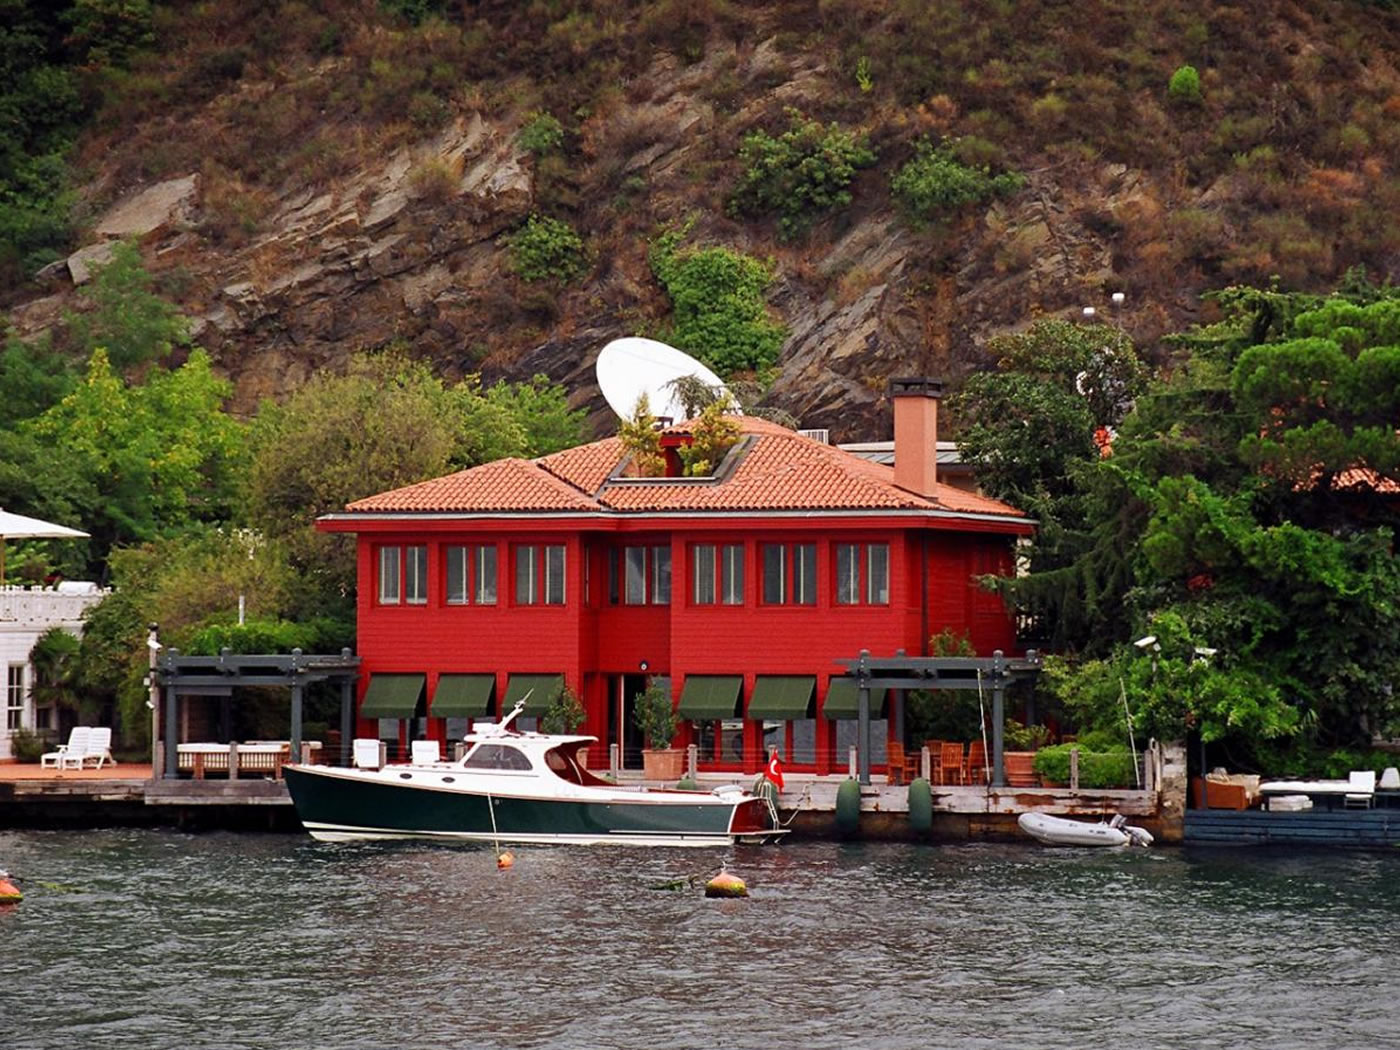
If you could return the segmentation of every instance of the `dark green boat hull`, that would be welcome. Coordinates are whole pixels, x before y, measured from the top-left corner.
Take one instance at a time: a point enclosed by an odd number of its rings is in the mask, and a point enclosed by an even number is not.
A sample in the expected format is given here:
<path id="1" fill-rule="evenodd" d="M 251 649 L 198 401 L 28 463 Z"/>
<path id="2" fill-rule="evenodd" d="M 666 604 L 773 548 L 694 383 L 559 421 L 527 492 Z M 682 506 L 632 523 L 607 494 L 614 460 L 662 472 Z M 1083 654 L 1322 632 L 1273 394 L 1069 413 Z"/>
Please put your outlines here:
<path id="1" fill-rule="evenodd" d="M 635 799 L 584 800 L 493 796 L 408 783 L 398 784 L 288 766 L 283 772 L 299 816 L 311 835 L 324 840 L 413 837 L 509 843 L 629 843 L 643 845 L 727 845 L 739 838 L 759 838 L 767 823 L 757 810 L 748 810 L 756 801 L 725 802 L 700 794 L 694 802 Z"/>

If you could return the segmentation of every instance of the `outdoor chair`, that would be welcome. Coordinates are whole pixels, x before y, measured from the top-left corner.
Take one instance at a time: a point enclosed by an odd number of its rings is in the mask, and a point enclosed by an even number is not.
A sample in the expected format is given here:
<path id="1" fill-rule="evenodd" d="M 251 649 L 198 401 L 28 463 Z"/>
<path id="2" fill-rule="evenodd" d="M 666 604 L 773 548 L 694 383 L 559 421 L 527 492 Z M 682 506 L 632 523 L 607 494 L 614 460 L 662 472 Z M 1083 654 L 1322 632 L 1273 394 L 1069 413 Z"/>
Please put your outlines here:
<path id="1" fill-rule="evenodd" d="M 434 740 L 413 740 L 411 744 L 411 762 L 415 765 L 433 764 L 441 760 L 439 742 Z"/>
<path id="2" fill-rule="evenodd" d="M 88 741 L 92 731 L 91 727 L 83 726 L 76 726 L 71 730 L 69 739 L 66 744 L 60 744 L 55 751 L 48 752 L 41 754 L 41 768 L 53 767 L 63 769 L 63 761 L 67 755 L 80 755 L 86 753 Z"/>
<path id="3" fill-rule="evenodd" d="M 986 771 L 987 766 L 985 745 L 981 739 L 970 741 L 966 762 L 966 783 L 985 784 L 987 780 Z"/>
<path id="4" fill-rule="evenodd" d="M 1396 767 L 1392 766 L 1386 768 L 1383 772 L 1377 785 L 1378 789 L 1391 791 L 1400 790 L 1400 770 Z"/>
<path id="5" fill-rule="evenodd" d="M 887 746 L 887 782 L 892 785 L 905 783 L 905 752 L 902 743 L 889 742 Z"/>
<path id="6" fill-rule="evenodd" d="M 941 783 L 941 761 L 942 747 L 945 742 L 940 739 L 925 739 L 922 746 L 930 752 L 930 784 Z"/>
<path id="7" fill-rule="evenodd" d="M 957 741 L 942 743 L 940 758 L 940 782 L 944 784 L 962 784 L 966 782 L 966 773 L 962 743 Z"/>
<path id="8" fill-rule="evenodd" d="M 92 727 L 83 752 L 66 755 L 60 761 L 60 768 L 72 762 L 80 769 L 85 767 L 88 761 L 92 761 L 95 768 L 101 768 L 105 763 L 117 764 L 111 753 L 110 747 L 112 731 L 110 727 Z"/>

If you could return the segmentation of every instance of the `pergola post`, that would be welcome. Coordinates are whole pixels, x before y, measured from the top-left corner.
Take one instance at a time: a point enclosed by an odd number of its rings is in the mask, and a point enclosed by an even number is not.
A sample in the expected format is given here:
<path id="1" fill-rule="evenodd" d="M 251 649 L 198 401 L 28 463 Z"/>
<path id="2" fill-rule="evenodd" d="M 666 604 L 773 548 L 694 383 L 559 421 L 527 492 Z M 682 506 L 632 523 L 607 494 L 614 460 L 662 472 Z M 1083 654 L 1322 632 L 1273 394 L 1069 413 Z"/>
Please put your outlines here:
<path id="1" fill-rule="evenodd" d="M 291 699 L 290 751 L 292 762 L 302 762 L 303 700 L 303 683 L 298 675 L 302 653 L 301 648 L 293 648 L 292 653 L 292 666 L 293 680 L 290 687 Z"/>
<path id="2" fill-rule="evenodd" d="M 992 672 L 993 680 L 992 744 L 993 756 L 992 786 L 1001 787 L 1005 785 L 1004 768 L 1004 686 L 1006 674 L 1004 654 L 1002 650 L 994 650 Z"/>
<path id="3" fill-rule="evenodd" d="M 861 650 L 858 667 L 859 682 L 858 691 L 858 729 L 859 745 L 858 749 L 859 781 L 862 785 L 869 785 L 871 781 L 871 758 L 872 736 L 870 721 L 870 691 L 866 664 L 869 654 L 868 650 Z"/>
<path id="4" fill-rule="evenodd" d="M 179 734 L 177 704 L 177 688 L 174 683 L 166 684 L 165 693 L 164 741 L 164 753 L 165 777 L 172 779 L 178 777 L 178 738 Z"/>
<path id="5" fill-rule="evenodd" d="M 344 676 L 340 681 L 341 701 L 340 719 L 341 739 L 340 766 L 349 767 L 353 733 L 353 696 L 354 680 Z M 341 651 L 348 660 L 349 649 Z"/>

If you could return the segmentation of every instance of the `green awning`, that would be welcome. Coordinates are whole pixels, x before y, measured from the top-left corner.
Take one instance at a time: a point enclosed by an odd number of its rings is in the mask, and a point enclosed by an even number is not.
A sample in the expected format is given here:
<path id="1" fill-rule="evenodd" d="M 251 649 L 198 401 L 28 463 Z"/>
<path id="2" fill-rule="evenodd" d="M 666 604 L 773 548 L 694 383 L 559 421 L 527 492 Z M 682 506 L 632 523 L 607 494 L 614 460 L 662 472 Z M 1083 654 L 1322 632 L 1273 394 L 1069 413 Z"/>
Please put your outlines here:
<path id="1" fill-rule="evenodd" d="M 514 707 L 517 702 L 529 695 L 522 713 L 522 717 L 539 717 L 543 715 L 557 696 L 561 693 L 564 687 L 564 678 L 562 674 L 511 674 L 503 707 L 503 714 L 508 714 Z"/>
<path id="2" fill-rule="evenodd" d="M 690 675 L 686 677 L 677 715 L 681 720 L 704 721 L 738 718 L 739 695 L 742 685 L 742 676 Z"/>
<path id="3" fill-rule="evenodd" d="M 430 713 L 433 717 L 452 718 L 484 717 L 492 713 L 492 700 L 495 684 L 495 676 L 491 674 L 441 674 L 430 705 Z"/>
<path id="4" fill-rule="evenodd" d="M 792 676 L 758 675 L 756 680 L 748 711 L 748 718 L 781 721 L 805 719 L 811 716 L 811 708 L 815 686 L 815 676 Z"/>
<path id="5" fill-rule="evenodd" d="M 823 715 L 828 719 L 834 720 L 845 719 L 858 720 L 859 693 L 856 680 L 849 677 L 833 677 L 830 681 L 823 707 Z M 887 695 L 885 688 L 875 688 L 870 690 L 870 718 L 877 719 L 886 717 L 885 711 Z"/>
<path id="6" fill-rule="evenodd" d="M 360 718 L 413 718 L 425 690 L 426 674 L 393 674 L 381 673 L 371 675 L 370 683 L 360 709 Z"/>

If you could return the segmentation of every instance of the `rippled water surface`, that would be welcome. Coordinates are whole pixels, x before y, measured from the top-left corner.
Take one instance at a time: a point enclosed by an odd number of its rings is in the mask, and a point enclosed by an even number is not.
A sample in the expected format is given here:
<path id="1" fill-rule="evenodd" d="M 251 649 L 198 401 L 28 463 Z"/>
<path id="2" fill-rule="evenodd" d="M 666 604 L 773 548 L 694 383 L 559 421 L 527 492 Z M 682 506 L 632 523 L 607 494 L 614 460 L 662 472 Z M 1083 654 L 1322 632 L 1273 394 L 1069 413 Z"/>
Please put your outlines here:
<path id="1" fill-rule="evenodd" d="M 295 836 L 96 831 L 0 833 L 0 864 L 19 877 L 27 899 L 0 914 L 0 1047 L 583 1047 L 796 1049 L 808 1047 L 951 1048 L 1313 1047 L 1337 1050 L 1400 1046 L 1400 970 L 1392 934 L 1400 909 L 1400 857 L 1365 854 L 1070 850 L 1023 846 L 800 843 L 737 850 L 727 859 L 751 886 L 748 901 L 707 901 L 698 890 L 656 891 L 662 881 L 716 870 L 721 856 L 708 850 L 520 849 L 514 870 L 498 872 L 489 849 L 326 844 Z"/>

